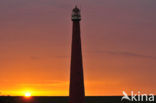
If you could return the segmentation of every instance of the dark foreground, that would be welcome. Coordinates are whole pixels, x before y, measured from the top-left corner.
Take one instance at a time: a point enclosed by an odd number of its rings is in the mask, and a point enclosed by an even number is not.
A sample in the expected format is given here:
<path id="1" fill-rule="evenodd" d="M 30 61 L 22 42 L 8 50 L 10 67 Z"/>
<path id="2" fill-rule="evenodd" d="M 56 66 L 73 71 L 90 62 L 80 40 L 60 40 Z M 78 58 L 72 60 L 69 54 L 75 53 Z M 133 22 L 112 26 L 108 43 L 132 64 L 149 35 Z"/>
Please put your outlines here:
<path id="1" fill-rule="evenodd" d="M 33 97 L 29 98 L 21 97 L 11 97 L 9 96 L 5 97 L 1 96 L 0 99 L 0 103 L 69 103 L 69 98 L 67 97 Z M 121 102 L 121 97 L 119 96 L 107 96 L 99 97 L 95 96 L 97 97 L 86 97 L 85 103 L 152 103 L 156 103 L 156 102 L 137 102 L 123 101 Z"/>

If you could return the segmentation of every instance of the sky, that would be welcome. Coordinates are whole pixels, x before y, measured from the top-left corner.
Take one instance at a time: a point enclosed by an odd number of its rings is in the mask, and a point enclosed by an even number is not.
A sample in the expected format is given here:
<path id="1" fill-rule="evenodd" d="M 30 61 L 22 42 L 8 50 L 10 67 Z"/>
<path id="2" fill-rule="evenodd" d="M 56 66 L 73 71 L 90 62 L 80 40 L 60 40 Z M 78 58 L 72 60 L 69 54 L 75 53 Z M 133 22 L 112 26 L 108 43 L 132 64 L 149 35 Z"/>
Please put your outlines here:
<path id="1" fill-rule="evenodd" d="M 81 10 L 82 19 L 81 24 L 81 31 L 84 69 L 85 89 L 87 97 L 88 96 L 122 95 L 122 91 L 126 91 L 129 95 L 131 91 L 141 91 L 141 93 L 151 93 L 156 94 L 156 83 L 155 79 L 156 67 L 156 19 L 156 9 L 156 0 L 81 0 L 77 1 L 71 0 L 0 0 L 0 14 L 1 12 L 0 21 L 0 95 L 23 96 L 25 92 L 30 92 L 34 96 L 68 96 L 69 94 L 70 55 L 71 49 L 72 28 L 71 13 L 76 3 Z"/>

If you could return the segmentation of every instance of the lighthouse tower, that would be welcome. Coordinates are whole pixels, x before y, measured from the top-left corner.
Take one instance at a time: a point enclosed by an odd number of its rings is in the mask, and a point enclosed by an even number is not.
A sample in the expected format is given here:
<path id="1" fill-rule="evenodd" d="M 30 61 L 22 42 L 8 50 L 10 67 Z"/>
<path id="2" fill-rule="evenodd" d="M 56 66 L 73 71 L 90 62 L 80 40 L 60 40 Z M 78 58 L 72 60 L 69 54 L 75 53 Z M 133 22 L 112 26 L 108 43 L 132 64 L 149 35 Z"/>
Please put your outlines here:
<path id="1" fill-rule="evenodd" d="M 83 71 L 82 54 L 81 45 L 80 28 L 80 23 L 81 19 L 80 10 L 77 6 L 73 9 L 72 16 L 73 28 L 72 39 L 72 43 L 71 60 L 70 77 L 70 94 L 69 92 L 70 99 L 70 103 L 84 103 L 85 94 L 84 87 L 84 82 Z"/>

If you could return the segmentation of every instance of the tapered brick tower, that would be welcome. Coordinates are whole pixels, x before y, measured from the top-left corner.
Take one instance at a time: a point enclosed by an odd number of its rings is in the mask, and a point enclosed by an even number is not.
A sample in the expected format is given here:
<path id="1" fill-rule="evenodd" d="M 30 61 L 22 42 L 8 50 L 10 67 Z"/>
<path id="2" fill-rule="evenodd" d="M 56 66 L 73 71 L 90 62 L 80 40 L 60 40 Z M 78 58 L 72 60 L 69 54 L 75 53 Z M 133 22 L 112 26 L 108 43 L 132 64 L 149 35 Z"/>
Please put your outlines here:
<path id="1" fill-rule="evenodd" d="M 71 59 L 71 63 L 70 78 L 70 103 L 84 103 L 85 94 L 84 87 L 84 82 L 83 71 L 82 54 L 81 45 L 80 28 L 80 19 L 81 21 L 80 8 L 79 10 L 76 6 L 73 10 L 72 15 L 73 26 L 72 43 Z"/>

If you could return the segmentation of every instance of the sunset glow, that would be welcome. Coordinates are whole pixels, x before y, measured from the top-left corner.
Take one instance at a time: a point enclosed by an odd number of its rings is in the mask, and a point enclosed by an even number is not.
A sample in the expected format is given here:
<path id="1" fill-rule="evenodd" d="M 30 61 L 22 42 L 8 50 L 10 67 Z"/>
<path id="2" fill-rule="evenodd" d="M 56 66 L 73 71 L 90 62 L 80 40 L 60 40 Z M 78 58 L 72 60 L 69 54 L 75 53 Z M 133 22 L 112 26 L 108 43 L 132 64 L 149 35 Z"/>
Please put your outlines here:
<path id="1" fill-rule="evenodd" d="M 83 63 L 85 87 L 85 92 L 86 96 L 122 95 L 122 91 L 126 91 L 126 93 L 132 93 L 129 91 L 140 91 L 149 94 L 149 93 L 156 94 L 156 79 L 155 81 L 156 73 L 156 12 L 156 0 L 81 0 L 81 14 L 82 18 L 81 25 L 81 35 L 82 47 Z M 34 96 L 69 96 L 69 89 L 71 53 L 72 31 L 72 25 L 71 16 L 72 10 L 75 5 L 73 0 L 0 0 L 0 14 L 1 12 L 0 21 L 0 96 L 21 96 L 24 98 Z"/>

